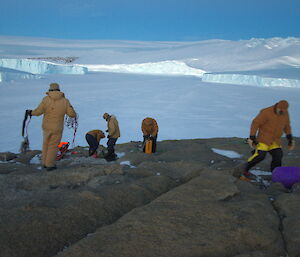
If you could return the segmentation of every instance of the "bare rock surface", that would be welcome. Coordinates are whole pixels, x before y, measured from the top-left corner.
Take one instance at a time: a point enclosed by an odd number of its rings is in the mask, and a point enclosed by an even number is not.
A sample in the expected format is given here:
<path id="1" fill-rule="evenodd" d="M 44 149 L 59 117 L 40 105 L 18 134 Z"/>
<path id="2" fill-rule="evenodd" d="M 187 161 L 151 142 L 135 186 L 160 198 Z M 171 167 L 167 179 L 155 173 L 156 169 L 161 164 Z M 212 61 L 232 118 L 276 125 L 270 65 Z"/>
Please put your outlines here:
<path id="1" fill-rule="evenodd" d="M 282 194 L 277 198 L 275 202 L 275 206 L 282 220 L 282 227 L 284 238 L 286 242 L 287 246 L 287 250 L 290 256 L 300 256 L 300 251 L 299 247 L 300 243 L 300 222 L 299 224 L 300 216 L 300 192 L 295 189 L 299 186 L 299 182 L 298 185 L 294 185 L 292 193 L 288 193 Z"/>
<path id="2" fill-rule="evenodd" d="M 250 183 L 241 181 L 232 175 L 236 166 L 246 161 L 251 152 L 241 138 L 216 138 L 214 139 L 172 140 L 158 142 L 157 153 L 148 155 L 141 152 L 141 142 L 132 142 L 116 146 L 118 161 L 107 162 L 103 159 L 87 157 L 87 147 L 76 147 L 66 154 L 65 158 L 57 162 L 58 169 L 48 172 L 42 168 L 39 160 L 41 151 L 31 151 L 25 154 L 0 153 L 0 257 L 4 257 L 101 256 L 152 256 L 190 256 L 275 257 L 279 256 L 300 257 L 300 227 L 299 216 L 300 196 L 299 183 L 289 190 L 278 183 L 265 185 L 260 178 Z M 283 166 L 299 166 L 300 150 L 290 152 L 284 151 Z M 236 152 L 239 157 L 232 157 L 216 153 L 214 149 Z M 268 156 L 257 168 L 267 171 L 271 162 Z M 296 145 L 300 142 L 296 137 Z"/>
<path id="3" fill-rule="evenodd" d="M 217 171 L 210 170 L 204 172 L 199 176 L 191 181 L 174 189 L 158 198 L 147 205 L 133 210 L 113 224 L 99 229 L 94 233 L 58 255 L 59 257 L 78 256 L 150 256 L 234 256 L 240 254 L 248 254 L 252 252 L 258 252 L 263 256 L 279 256 L 284 254 L 282 238 L 278 230 L 279 219 L 266 195 L 260 192 L 260 190 L 244 182 L 238 181 L 230 175 L 224 175 Z"/>

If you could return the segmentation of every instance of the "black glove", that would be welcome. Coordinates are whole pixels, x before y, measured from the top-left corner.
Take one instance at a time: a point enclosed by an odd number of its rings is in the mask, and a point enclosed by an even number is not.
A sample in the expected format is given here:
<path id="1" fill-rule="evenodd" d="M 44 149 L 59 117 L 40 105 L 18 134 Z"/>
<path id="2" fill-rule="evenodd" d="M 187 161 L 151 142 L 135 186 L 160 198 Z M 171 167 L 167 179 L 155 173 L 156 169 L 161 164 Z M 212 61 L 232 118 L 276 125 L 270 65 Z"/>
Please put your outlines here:
<path id="1" fill-rule="evenodd" d="M 291 146 L 293 143 L 293 138 L 292 134 L 288 134 L 287 136 L 286 134 L 286 137 L 288 141 L 288 146 Z"/>
<path id="2" fill-rule="evenodd" d="M 257 138 L 256 140 L 256 136 L 251 136 L 251 134 L 249 138 L 253 141 L 254 146 L 255 145 L 259 144 L 258 143 Z"/>
<path id="3" fill-rule="evenodd" d="M 31 118 L 32 114 L 32 110 L 26 110 L 27 113 Z"/>

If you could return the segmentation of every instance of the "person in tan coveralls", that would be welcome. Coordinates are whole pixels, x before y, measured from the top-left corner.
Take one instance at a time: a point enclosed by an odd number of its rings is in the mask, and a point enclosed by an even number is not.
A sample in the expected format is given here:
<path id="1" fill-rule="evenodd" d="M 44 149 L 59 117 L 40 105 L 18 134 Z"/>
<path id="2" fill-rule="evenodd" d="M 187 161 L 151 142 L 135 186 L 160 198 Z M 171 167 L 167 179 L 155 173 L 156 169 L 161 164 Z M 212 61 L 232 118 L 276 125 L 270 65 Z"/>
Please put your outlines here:
<path id="1" fill-rule="evenodd" d="M 76 118 L 76 113 L 69 101 L 65 96 L 63 92 L 60 92 L 59 84 L 55 83 L 51 83 L 49 90 L 37 108 L 33 110 L 28 110 L 29 116 L 39 116 L 43 114 L 43 121 L 42 125 L 43 133 L 42 165 L 49 171 L 56 169 L 56 157 L 58 150 L 57 145 L 60 143 L 64 126 L 64 118 L 66 114 L 72 118 Z"/>
<path id="2" fill-rule="evenodd" d="M 96 152 L 99 145 L 100 140 L 103 138 L 105 138 L 105 136 L 102 130 L 92 130 L 88 132 L 87 132 L 85 137 L 89 145 L 89 156 L 91 156 L 95 158 L 97 157 Z"/>
<path id="3" fill-rule="evenodd" d="M 283 155 L 281 143 L 281 137 L 284 132 L 288 141 L 288 149 L 292 151 L 295 147 L 295 142 L 293 139 L 290 122 L 288 110 L 289 105 L 286 100 L 282 100 L 272 106 L 262 109 L 258 115 L 253 119 L 250 130 L 250 135 L 248 141 L 249 146 L 254 149 L 253 154 L 248 160 L 245 166 L 243 174 L 241 178 L 245 178 L 245 180 L 251 176 L 249 172 L 250 168 L 251 168 L 260 162 L 265 159 L 267 152 L 272 156 L 271 167 L 270 166 L 271 172 L 277 167 L 280 167 L 282 164 L 282 159 Z"/>
<path id="4" fill-rule="evenodd" d="M 120 131 L 119 127 L 118 122 L 115 116 L 107 113 L 104 113 L 103 116 L 103 120 L 104 118 L 107 122 L 107 128 L 109 128 L 105 131 L 108 132 L 108 136 L 107 137 L 108 139 L 107 144 L 107 148 L 108 152 L 104 158 L 108 161 L 112 161 L 116 160 L 117 154 L 116 156 L 114 148 L 117 140 L 120 136 Z"/>
<path id="5" fill-rule="evenodd" d="M 147 139 L 151 139 L 152 141 L 152 151 L 153 153 L 156 152 L 156 144 L 158 133 L 158 125 L 155 119 L 148 117 L 144 119 L 143 119 L 141 127 L 141 129 L 143 133 L 143 143 L 144 147 L 143 150 L 145 153 L 145 140 Z"/>

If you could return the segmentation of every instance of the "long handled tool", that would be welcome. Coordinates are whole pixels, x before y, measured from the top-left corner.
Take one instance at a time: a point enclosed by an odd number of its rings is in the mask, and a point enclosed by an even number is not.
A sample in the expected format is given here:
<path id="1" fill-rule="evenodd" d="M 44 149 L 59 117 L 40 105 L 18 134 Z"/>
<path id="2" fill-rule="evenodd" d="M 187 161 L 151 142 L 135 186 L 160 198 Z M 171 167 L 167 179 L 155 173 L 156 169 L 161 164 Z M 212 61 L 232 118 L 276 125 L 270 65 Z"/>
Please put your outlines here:
<path id="1" fill-rule="evenodd" d="M 28 110 L 26 110 L 25 113 L 22 125 L 22 133 L 23 141 L 21 142 L 20 151 L 21 153 L 25 153 L 29 150 L 29 146 L 28 131 L 28 126 L 31 119 L 31 115 L 30 117 Z M 28 117 L 29 115 L 29 120 L 27 123 Z"/>
<path id="2" fill-rule="evenodd" d="M 68 129 L 73 129 L 74 131 L 72 143 L 71 147 L 74 148 L 75 146 L 75 141 L 78 125 L 79 114 L 78 116 L 77 112 L 75 118 L 72 118 L 66 115 L 65 118 L 65 125 L 66 125 Z"/>

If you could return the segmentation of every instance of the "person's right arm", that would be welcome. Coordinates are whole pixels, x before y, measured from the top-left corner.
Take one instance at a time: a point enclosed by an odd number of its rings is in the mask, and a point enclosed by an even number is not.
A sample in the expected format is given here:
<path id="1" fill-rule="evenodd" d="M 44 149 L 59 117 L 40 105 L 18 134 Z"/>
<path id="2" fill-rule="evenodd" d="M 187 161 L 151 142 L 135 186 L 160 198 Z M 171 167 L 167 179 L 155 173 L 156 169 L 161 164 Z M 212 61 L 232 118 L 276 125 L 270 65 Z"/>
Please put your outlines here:
<path id="1" fill-rule="evenodd" d="M 37 108 L 31 111 L 31 115 L 34 116 L 38 116 L 42 115 L 45 111 L 45 107 L 47 99 L 47 97 L 44 97 L 43 99 Z"/>
<path id="2" fill-rule="evenodd" d="M 66 113 L 69 117 L 74 118 L 76 117 L 76 113 L 73 107 L 70 103 L 68 99 L 66 99 L 67 103 L 67 108 Z"/>

